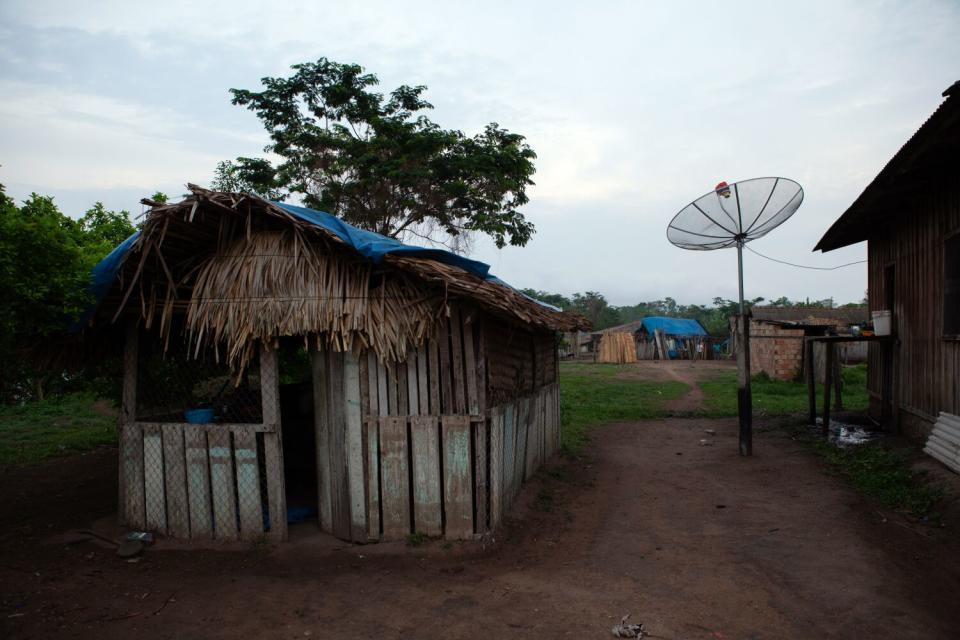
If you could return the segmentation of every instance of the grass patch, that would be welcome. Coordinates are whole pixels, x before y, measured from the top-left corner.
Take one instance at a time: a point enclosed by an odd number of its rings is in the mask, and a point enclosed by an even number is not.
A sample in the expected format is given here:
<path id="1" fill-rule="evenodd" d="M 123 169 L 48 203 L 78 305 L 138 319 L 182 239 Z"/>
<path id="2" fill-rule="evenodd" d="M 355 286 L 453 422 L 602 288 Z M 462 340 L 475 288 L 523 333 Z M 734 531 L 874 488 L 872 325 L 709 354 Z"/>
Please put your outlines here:
<path id="1" fill-rule="evenodd" d="M 99 446 L 116 443 L 116 416 L 106 403 L 99 402 L 90 394 L 76 393 L 18 406 L 0 406 L 0 467 L 35 463 L 56 456 L 87 451 Z"/>
<path id="2" fill-rule="evenodd" d="M 417 532 L 407 535 L 406 540 L 407 546 L 412 547 L 418 547 L 422 545 L 428 541 L 429 537 L 425 534 L 421 532 L 417 531 Z"/>
<path id="3" fill-rule="evenodd" d="M 570 454 L 579 454 L 588 439 L 586 432 L 588 427 L 613 422 L 638 420 L 663 417 L 667 415 L 662 405 L 667 401 L 681 397 L 689 390 L 689 386 L 677 381 L 655 382 L 620 379 L 616 378 L 623 370 L 622 366 L 601 364 L 561 363 L 560 370 L 562 443 L 564 452 Z"/>
<path id="4" fill-rule="evenodd" d="M 793 432 L 797 439 L 807 443 L 820 456 L 842 477 L 861 492 L 877 500 L 885 507 L 906 512 L 918 518 L 927 518 L 933 523 L 939 522 L 940 515 L 936 510 L 944 498 L 944 493 L 941 487 L 931 484 L 927 477 L 927 472 L 914 470 L 911 463 L 917 449 L 909 447 L 894 449 L 877 442 L 843 448 L 839 448 L 813 435 L 809 429 L 798 427 Z"/>
<path id="5" fill-rule="evenodd" d="M 787 415 L 808 411 L 806 384 L 802 382 L 771 379 L 763 373 L 753 377 L 751 386 L 754 411 L 774 416 Z M 705 395 L 706 415 L 712 417 L 728 417 L 737 415 L 737 386 L 736 371 L 723 371 L 699 384 Z M 866 365 L 862 364 L 851 367 L 843 367 L 842 372 L 843 386 L 842 397 L 844 410 L 863 411 L 869 407 L 869 398 L 866 388 Z M 822 384 L 817 386 L 818 407 L 822 406 L 823 396 Z"/>

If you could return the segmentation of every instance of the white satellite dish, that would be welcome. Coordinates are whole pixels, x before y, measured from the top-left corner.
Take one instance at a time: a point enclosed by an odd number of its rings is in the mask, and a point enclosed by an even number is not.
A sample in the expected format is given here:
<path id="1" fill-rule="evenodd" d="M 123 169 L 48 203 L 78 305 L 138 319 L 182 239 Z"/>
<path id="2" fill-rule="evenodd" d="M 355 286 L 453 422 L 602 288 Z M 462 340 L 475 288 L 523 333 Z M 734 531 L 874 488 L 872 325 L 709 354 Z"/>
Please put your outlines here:
<path id="1" fill-rule="evenodd" d="M 693 201 L 677 213 L 667 227 L 667 238 L 673 244 L 683 249 L 703 251 L 736 247 L 738 256 L 739 312 L 738 326 L 739 346 L 737 354 L 738 366 L 738 408 L 740 424 L 740 454 L 747 456 L 752 454 L 752 402 L 750 388 L 749 334 L 744 315 L 743 270 L 742 250 L 745 244 L 765 235 L 788 219 L 799 207 L 803 199 L 803 188 L 796 182 L 782 177 L 763 177 L 732 183 L 721 182 L 710 192 Z"/>

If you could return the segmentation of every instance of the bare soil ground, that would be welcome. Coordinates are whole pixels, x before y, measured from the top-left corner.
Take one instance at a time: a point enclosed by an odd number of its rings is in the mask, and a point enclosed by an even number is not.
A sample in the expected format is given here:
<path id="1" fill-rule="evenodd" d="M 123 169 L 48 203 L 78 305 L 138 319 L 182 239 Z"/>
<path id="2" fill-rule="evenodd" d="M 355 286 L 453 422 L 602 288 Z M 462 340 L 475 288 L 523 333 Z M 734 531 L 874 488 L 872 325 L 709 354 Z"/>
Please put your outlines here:
<path id="1" fill-rule="evenodd" d="M 293 527 L 291 543 L 266 549 L 243 546 L 190 549 L 162 540 L 134 564 L 121 560 L 105 544 L 65 544 L 64 531 L 93 524 L 108 532 L 115 503 L 116 451 L 106 450 L 0 474 L 0 637 L 191 638 L 604 638 L 626 612 L 659 638 L 691 638 L 953 638 L 960 623 L 960 545 L 952 519 L 944 528 L 928 528 L 882 511 L 827 472 L 811 453 L 772 425 L 761 421 L 753 459 L 737 457 L 735 420 L 675 419 L 597 427 L 587 456 L 558 463 L 526 487 L 504 531 L 491 540 L 448 545 L 438 540 L 413 549 L 401 543 L 353 546 L 317 533 L 311 524 Z"/>

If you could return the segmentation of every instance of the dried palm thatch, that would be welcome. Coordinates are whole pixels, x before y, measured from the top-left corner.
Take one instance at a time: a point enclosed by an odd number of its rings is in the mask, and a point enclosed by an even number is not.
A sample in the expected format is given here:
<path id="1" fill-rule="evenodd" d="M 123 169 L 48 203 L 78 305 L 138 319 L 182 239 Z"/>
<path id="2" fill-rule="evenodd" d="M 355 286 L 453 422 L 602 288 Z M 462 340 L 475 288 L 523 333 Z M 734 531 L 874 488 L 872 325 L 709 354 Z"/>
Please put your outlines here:
<path id="1" fill-rule="evenodd" d="M 441 304 L 413 283 L 396 278 L 382 280 L 371 288 L 371 265 L 348 260 L 320 251 L 315 243 L 299 244 L 295 232 L 287 231 L 263 232 L 237 240 L 225 253 L 212 256 L 200 267 L 187 310 L 186 323 L 197 352 L 206 340 L 214 345 L 225 344 L 228 361 L 246 363 L 252 355 L 257 341 L 270 341 L 273 337 L 316 334 L 318 342 L 336 351 L 357 351 L 371 347 L 387 361 L 400 360 L 427 337 L 440 313 Z"/>
<path id="2" fill-rule="evenodd" d="M 431 334 L 453 298 L 469 301 L 512 322 L 553 330 L 571 330 L 589 327 L 581 316 L 557 312 L 498 282 L 481 279 L 460 268 L 431 259 L 388 254 L 379 266 L 371 263 L 333 233 L 290 214 L 285 209 L 253 195 L 212 192 L 190 184 L 191 195 L 178 204 L 167 204 L 144 200 L 149 207 L 140 234 L 123 260 L 115 286 L 103 301 L 95 322 L 114 321 L 124 314 L 138 314 L 147 329 L 157 328 L 167 346 L 175 325 L 182 327 L 195 354 L 209 345 L 232 365 L 244 368 L 259 342 L 267 342 L 281 336 L 303 336 L 338 351 L 371 349 L 385 362 L 399 361 Z"/>

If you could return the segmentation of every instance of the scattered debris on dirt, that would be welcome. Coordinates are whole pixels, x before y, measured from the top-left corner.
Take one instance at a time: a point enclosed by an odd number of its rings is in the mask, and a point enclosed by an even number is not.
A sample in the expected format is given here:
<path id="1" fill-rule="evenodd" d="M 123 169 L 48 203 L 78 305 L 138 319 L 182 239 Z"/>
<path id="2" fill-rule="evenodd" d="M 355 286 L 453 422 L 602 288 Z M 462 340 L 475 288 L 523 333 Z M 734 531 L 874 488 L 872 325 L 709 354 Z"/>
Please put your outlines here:
<path id="1" fill-rule="evenodd" d="M 646 634 L 643 623 L 629 623 L 627 622 L 631 614 L 627 614 L 621 618 L 620 623 L 612 628 L 612 633 L 614 637 L 621 638 L 643 638 Z"/>

